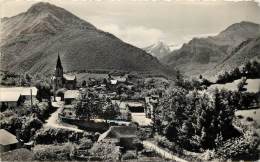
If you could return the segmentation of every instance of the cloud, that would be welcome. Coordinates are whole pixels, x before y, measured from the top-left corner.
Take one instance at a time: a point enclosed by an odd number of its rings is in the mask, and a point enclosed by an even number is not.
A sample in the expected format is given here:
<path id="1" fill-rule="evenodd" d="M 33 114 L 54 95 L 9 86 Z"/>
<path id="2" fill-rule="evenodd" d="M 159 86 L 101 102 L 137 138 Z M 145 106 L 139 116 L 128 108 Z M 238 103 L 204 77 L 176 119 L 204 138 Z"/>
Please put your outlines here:
<path id="1" fill-rule="evenodd" d="M 125 42 L 129 43 L 141 48 L 152 44 L 156 42 L 165 38 L 164 34 L 161 30 L 154 28 L 150 28 L 143 26 L 131 26 L 122 28 L 115 24 L 111 24 L 107 25 L 95 25 L 102 30 L 106 31 L 113 34 Z"/>

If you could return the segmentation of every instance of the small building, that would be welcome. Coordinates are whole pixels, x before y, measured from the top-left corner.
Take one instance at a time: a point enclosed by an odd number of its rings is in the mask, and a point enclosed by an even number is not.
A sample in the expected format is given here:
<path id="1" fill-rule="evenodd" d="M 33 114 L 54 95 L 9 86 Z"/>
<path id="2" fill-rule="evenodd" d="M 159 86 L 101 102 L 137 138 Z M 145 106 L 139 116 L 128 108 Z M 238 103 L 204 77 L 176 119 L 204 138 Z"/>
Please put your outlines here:
<path id="1" fill-rule="evenodd" d="M 30 100 L 32 95 L 33 100 L 34 98 L 35 100 L 38 92 L 38 89 L 35 87 L 1 87 L 0 90 L 1 93 L 4 94 L 8 92 L 13 93 L 19 93 L 21 96 L 22 97 L 25 99 L 26 99 Z"/>
<path id="2" fill-rule="evenodd" d="M 71 103 L 80 97 L 80 91 L 78 90 L 68 90 L 66 91 L 65 92 L 64 97 L 65 105 L 68 105 L 73 104 Z"/>
<path id="3" fill-rule="evenodd" d="M 0 105 L 1 111 L 3 111 L 7 108 L 15 108 L 21 104 L 22 102 L 22 100 L 20 92 L 6 92 L 0 91 Z"/>
<path id="4" fill-rule="evenodd" d="M 16 137 L 17 136 L 15 136 L 9 132 L 3 129 L 0 129 L 0 152 L 6 152 L 17 148 L 19 143 L 19 142 Z"/>
<path id="5" fill-rule="evenodd" d="M 127 102 L 126 106 L 130 112 L 135 113 L 141 113 L 145 112 L 145 106 L 143 102 Z"/>
<path id="6" fill-rule="evenodd" d="M 136 138 L 136 134 L 137 128 L 132 126 L 111 126 L 108 130 L 99 136 L 98 141 L 98 142 L 101 141 L 106 140 L 117 139 L 119 141 L 118 144 L 119 145 L 127 149 L 135 149 L 134 142 L 137 137 Z"/>

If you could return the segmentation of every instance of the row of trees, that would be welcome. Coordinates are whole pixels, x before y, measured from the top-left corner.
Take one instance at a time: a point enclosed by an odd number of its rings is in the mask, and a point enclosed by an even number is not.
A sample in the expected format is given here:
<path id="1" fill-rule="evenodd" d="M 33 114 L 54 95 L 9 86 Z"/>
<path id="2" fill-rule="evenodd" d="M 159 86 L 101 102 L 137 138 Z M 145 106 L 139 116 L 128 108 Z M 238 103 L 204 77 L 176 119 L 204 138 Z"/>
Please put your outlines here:
<path id="1" fill-rule="evenodd" d="M 212 84 L 212 82 L 211 82 L 205 78 L 204 79 L 202 75 L 199 76 L 199 80 L 194 78 L 190 80 L 184 78 L 184 77 L 178 69 L 176 72 L 176 76 L 175 85 L 179 87 L 181 87 L 187 90 L 200 90 L 204 89 Z"/>
<path id="2" fill-rule="evenodd" d="M 240 69 L 237 67 L 231 71 L 229 72 L 224 72 L 224 74 L 219 75 L 217 81 L 217 83 L 224 83 L 231 82 L 242 77 L 253 78 L 260 78 L 260 63 L 256 61 L 252 61 L 254 62 L 247 62 L 242 69 Z"/>
<path id="3" fill-rule="evenodd" d="M 232 123 L 234 116 L 235 109 L 240 106 L 240 99 L 238 94 L 223 90 L 220 91 L 216 89 L 212 96 L 206 93 L 202 94 L 196 91 L 190 92 L 182 88 L 174 88 L 176 89 L 169 90 L 162 99 L 159 105 L 156 110 L 154 124 L 158 133 L 164 136 L 168 139 L 177 143 L 187 149 L 199 150 L 200 149 L 208 149 L 215 148 L 218 142 L 226 140 L 232 137 L 240 136 L 241 134 L 233 127 Z"/>

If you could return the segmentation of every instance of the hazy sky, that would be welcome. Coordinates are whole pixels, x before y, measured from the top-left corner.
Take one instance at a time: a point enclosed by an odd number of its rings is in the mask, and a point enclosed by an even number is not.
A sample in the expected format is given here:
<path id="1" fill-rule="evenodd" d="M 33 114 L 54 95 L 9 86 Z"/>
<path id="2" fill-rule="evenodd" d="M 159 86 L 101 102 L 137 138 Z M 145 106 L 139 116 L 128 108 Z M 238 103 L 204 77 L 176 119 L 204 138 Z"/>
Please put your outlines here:
<path id="1" fill-rule="evenodd" d="M 250 21 L 260 23 L 260 6 L 255 2 L 224 2 L 221 0 L 210 1 L 205 2 L 193 0 L 188 1 L 174 0 L 93 0 L 47 0 L 51 3 L 66 9 L 81 18 L 91 23 L 102 30 L 107 31 L 115 35 L 124 41 L 135 45 L 139 47 L 147 46 L 161 40 L 169 44 L 179 45 L 184 42 L 186 42 L 194 37 L 213 35 L 223 30 L 230 25 L 237 22 L 246 21 Z M 40 1 L 34 0 L 0 0 L 1 6 L 1 17 L 9 17 L 25 11 L 33 4 Z"/>

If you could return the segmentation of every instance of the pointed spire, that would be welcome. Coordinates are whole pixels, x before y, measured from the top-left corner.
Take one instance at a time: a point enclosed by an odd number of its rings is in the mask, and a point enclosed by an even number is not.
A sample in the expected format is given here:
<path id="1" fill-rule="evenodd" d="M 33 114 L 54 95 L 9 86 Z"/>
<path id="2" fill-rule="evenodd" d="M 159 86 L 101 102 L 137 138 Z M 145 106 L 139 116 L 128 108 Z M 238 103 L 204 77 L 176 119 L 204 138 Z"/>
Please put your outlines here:
<path id="1" fill-rule="evenodd" d="M 57 61 L 56 68 L 62 68 L 62 66 L 59 53 L 58 51 L 58 57 Z"/>

